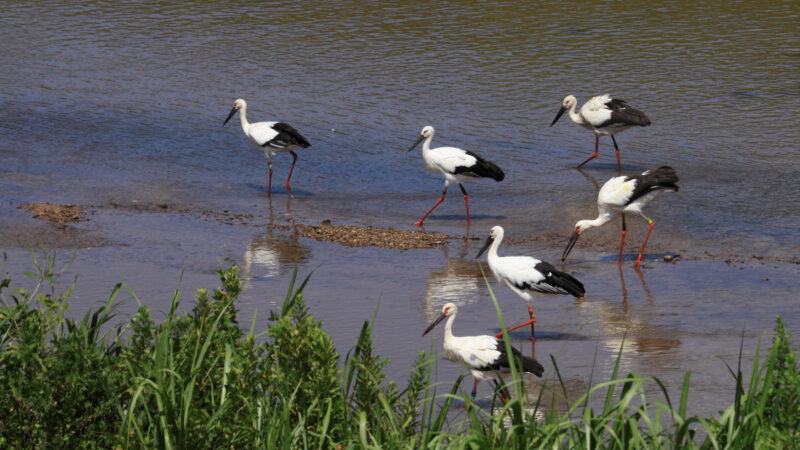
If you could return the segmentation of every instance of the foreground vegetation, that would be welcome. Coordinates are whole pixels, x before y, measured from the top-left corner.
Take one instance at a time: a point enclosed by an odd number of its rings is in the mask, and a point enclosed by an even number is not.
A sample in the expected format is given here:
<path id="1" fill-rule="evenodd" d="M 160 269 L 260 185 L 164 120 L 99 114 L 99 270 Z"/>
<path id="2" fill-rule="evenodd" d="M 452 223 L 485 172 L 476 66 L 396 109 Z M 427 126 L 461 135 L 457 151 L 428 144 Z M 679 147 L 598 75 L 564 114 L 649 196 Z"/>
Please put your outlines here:
<path id="1" fill-rule="evenodd" d="M 130 321 L 116 324 L 114 311 L 121 284 L 115 286 L 105 306 L 86 313 L 81 320 L 67 318 L 68 298 L 75 283 L 61 294 L 56 288 L 55 254 L 37 258 L 32 289 L 13 288 L 7 272 L 0 285 L 0 447 L 179 448 L 495 448 L 800 448 L 800 372 L 779 316 L 771 348 L 761 364 L 757 349 L 748 384 L 740 367 L 731 370 L 733 404 L 715 417 L 686 416 L 690 377 L 687 372 L 680 397 L 675 404 L 658 378 L 631 374 L 621 377 L 616 368 L 610 380 L 593 386 L 566 411 L 548 410 L 538 422 L 531 417 L 533 406 L 512 399 L 495 414 L 473 406 L 459 389 L 460 378 L 447 392 L 438 392 L 431 380 L 434 359 L 421 351 L 403 388 L 386 379 L 382 369 L 388 361 L 373 352 L 371 322 L 366 321 L 353 348 L 342 359 L 319 322 L 310 315 L 302 294 L 308 278 L 299 283 L 293 278 L 280 311 L 270 312 L 267 329 L 259 330 L 257 317 L 245 328 L 238 321 L 236 301 L 242 286 L 235 266 L 219 272 L 221 286 L 210 292 L 198 289 L 192 310 L 179 315 L 177 290 L 165 318 L 155 321 L 149 308 L 142 306 Z M 658 386 L 663 397 L 654 402 L 645 395 L 645 386 Z M 506 388 L 520 398 L 521 380 L 516 375 Z M 588 397 L 605 398 L 601 411 L 588 407 Z M 455 401 L 468 406 L 456 415 L 451 409 Z"/>

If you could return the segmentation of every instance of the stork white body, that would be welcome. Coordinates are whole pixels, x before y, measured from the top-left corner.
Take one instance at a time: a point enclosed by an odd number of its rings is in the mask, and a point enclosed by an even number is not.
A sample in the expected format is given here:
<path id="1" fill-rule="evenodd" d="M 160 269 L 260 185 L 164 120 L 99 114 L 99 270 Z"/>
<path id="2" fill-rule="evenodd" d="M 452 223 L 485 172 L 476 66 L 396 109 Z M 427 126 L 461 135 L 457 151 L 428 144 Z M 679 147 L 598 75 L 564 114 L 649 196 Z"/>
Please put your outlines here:
<path id="1" fill-rule="evenodd" d="M 268 196 L 271 196 L 271 187 L 272 171 L 271 158 L 279 153 L 288 152 L 292 154 L 293 160 L 286 183 L 287 191 L 291 197 L 290 181 L 294 166 L 297 159 L 297 155 L 294 150 L 301 148 L 306 148 L 310 146 L 309 142 L 294 128 L 284 122 L 263 122 L 249 123 L 246 116 L 247 103 L 242 99 L 236 99 L 233 108 L 224 122 L 223 127 L 237 111 L 239 112 L 242 130 L 249 141 L 263 151 L 267 159 L 269 172 L 268 191 Z"/>
<path id="2" fill-rule="evenodd" d="M 656 169 L 646 171 L 639 175 L 614 177 L 608 180 L 599 191 L 597 200 L 598 210 L 598 215 L 596 219 L 578 221 L 575 226 L 575 230 L 562 256 L 562 262 L 566 258 L 581 234 L 589 228 L 602 226 L 617 215 L 622 215 L 622 233 L 618 265 L 621 265 L 624 242 L 626 233 L 625 212 L 633 212 L 639 214 L 649 225 L 649 229 L 634 266 L 640 265 L 645 247 L 654 226 L 654 221 L 643 214 L 642 208 L 664 190 L 673 191 L 678 191 L 677 183 L 678 179 L 675 170 L 667 166 L 663 166 Z"/>
<path id="3" fill-rule="evenodd" d="M 490 380 L 500 378 L 500 374 L 509 373 L 509 361 L 504 342 L 493 336 L 487 335 L 457 337 L 452 334 L 452 326 L 457 314 L 457 306 L 453 303 L 447 303 L 442 310 L 442 314 L 421 334 L 424 336 L 444 319 L 447 318 L 444 335 L 444 349 L 450 360 L 461 364 L 469 370 L 475 381 L 471 397 L 475 397 L 477 385 L 480 380 Z M 538 361 L 524 356 L 512 348 L 512 353 L 522 371 L 529 372 L 541 377 L 544 369 Z"/>
<path id="4" fill-rule="evenodd" d="M 631 107 L 624 100 L 612 98 L 609 94 L 593 97 L 588 101 L 576 112 L 577 100 L 572 94 L 564 98 L 560 111 L 552 122 L 551 127 L 555 124 L 564 112 L 569 111 L 569 117 L 575 123 L 594 132 L 596 136 L 595 151 L 593 155 L 576 167 L 581 168 L 584 164 L 598 156 L 599 137 L 603 135 L 611 136 L 615 149 L 618 162 L 618 168 L 621 174 L 621 165 L 619 151 L 614 135 L 635 126 L 647 126 L 651 123 L 649 119 L 643 112 Z"/>
<path id="5" fill-rule="evenodd" d="M 500 226 L 494 226 L 485 244 L 476 257 L 480 257 L 488 247 L 488 254 L 487 259 L 490 269 L 499 283 L 509 288 L 527 303 L 530 319 L 529 321 L 509 329 L 509 331 L 529 324 L 531 325 L 531 336 L 532 344 L 535 345 L 534 327 L 535 319 L 531 302 L 532 302 L 534 293 L 547 294 L 570 294 L 576 297 L 581 297 L 585 295 L 585 290 L 582 283 L 570 275 L 557 270 L 550 264 L 529 256 L 511 256 L 503 257 L 499 256 L 497 251 L 504 236 L 504 229 Z"/>
<path id="6" fill-rule="evenodd" d="M 453 184 L 458 184 L 464 195 L 468 226 L 470 222 L 468 195 L 461 182 L 482 178 L 492 178 L 499 182 L 503 180 L 505 174 L 498 166 L 482 158 L 473 152 L 454 147 L 440 147 L 431 149 L 430 145 L 434 135 L 434 127 L 427 126 L 422 129 L 421 134 L 417 141 L 408 149 L 409 153 L 424 139 L 422 153 L 423 159 L 428 170 L 432 172 L 440 172 L 445 179 L 444 189 L 440 198 L 434 205 L 415 225 L 421 227 L 428 216 L 444 199 L 448 187 Z"/>

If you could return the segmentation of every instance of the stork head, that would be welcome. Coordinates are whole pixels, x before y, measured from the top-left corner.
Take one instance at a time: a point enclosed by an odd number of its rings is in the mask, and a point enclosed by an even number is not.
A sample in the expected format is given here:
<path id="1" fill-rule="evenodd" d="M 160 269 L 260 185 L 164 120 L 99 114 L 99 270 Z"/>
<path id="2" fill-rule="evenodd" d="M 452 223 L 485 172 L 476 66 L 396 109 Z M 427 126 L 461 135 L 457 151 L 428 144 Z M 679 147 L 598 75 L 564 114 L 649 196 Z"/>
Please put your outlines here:
<path id="1" fill-rule="evenodd" d="M 564 98 L 561 107 L 559 111 L 552 122 L 551 121 L 550 127 L 552 127 L 568 109 L 577 105 L 577 99 L 573 95 L 569 95 Z"/>
<path id="2" fill-rule="evenodd" d="M 575 226 L 575 230 L 572 235 L 562 255 L 561 260 L 563 261 L 565 260 L 579 238 L 582 232 L 594 226 L 593 221 L 589 220 L 579 220 Z"/>
<path id="3" fill-rule="evenodd" d="M 234 105 L 232 109 L 227 117 L 223 123 L 223 126 L 231 119 L 236 112 L 246 108 L 246 104 L 245 100 L 240 98 L 235 100 Z"/>
<path id="4" fill-rule="evenodd" d="M 562 104 L 562 108 L 564 108 L 568 109 L 575 105 L 577 105 L 577 100 L 575 96 L 571 95 L 568 95 L 563 99 Z"/>
<path id="5" fill-rule="evenodd" d="M 448 303 L 443 306 L 441 315 L 433 322 L 429 325 L 427 329 L 421 335 L 424 336 L 434 328 L 442 321 L 447 317 L 455 315 L 457 312 L 457 306 L 453 303 Z"/>
<path id="6" fill-rule="evenodd" d="M 503 228 L 499 225 L 491 228 L 489 236 L 486 241 L 484 245 L 474 259 L 478 259 L 489 247 L 495 240 L 502 240 L 504 232 Z"/>
<path id="7" fill-rule="evenodd" d="M 423 128 L 419 137 L 415 142 L 408 150 L 407 152 L 409 152 L 415 148 L 421 141 L 434 135 L 434 128 L 430 125 Z"/>

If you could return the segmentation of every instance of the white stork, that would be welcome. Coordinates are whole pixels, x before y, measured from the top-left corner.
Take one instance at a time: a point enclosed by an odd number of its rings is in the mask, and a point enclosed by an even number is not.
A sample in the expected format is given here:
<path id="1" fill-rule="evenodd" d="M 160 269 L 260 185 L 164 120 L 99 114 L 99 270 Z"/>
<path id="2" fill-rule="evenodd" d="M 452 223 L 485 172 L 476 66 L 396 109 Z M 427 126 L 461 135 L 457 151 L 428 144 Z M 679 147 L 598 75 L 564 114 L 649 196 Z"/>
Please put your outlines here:
<path id="1" fill-rule="evenodd" d="M 549 294 L 568 294 L 578 298 L 585 296 L 585 290 L 582 283 L 570 275 L 557 270 L 549 263 L 527 256 L 514 256 L 500 257 L 497 252 L 505 232 L 501 226 L 493 226 L 485 244 L 476 256 L 476 260 L 489 248 L 487 259 L 490 269 L 499 283 L 506 286 L 527 303 L 530 319 L 529 321 L 509 329 L 509 331 L 530 324 L 532 345 L 535 345 L 534 327 L 535 317 L 531 303 L 534 293 Z"/>
<path id="2" fill-rule="evenodd" d="M 500 379 L 500 374 L 509 372 L 509 358 L 505 344 L 501 339 L 488 335 L 455 337 L 452 332 L 452 325 L 457 314 L 457 306 L 453 303 L 446 303 L 443 308 L 441 315 L 422 333 L 423 337 L 446 318 L 444 338 L 444 349 L 450 360 L 461 364 L 470 370 L 474 383 L 471 398 L 475 398 L 478 384 L 480 380 L 495 380 Z M 543 366 L 536 360 L 524 356 L 512 347 L 512 356 L 520 370 L 541 377 L 544 371 Z"/>
<path id="3" fill-rule="evenodd" d="M 290 179 L 298 156 L 294 150 L 300 148 L 308 148 L 310 144 L 294 127 L 282 122 L 266 122 L 248 123 L 246 116 L 246 102 L 242 99 L 236 99 L 231 111 L 223 123 L 223 127 L 230 120 L 235 113 L 239 111 L 243 132 L 252 144 L 262 149 L 267 159 L 269 172 L 268 191 L 268 196 L 271 196 L 271 182 L 273 170 L 270 158 L 279 153 L 288 152 L 294 157 L 286 183 L 287 192 L 291 198 Z"/>
<path id="4" fill-rule="evenodd" d="M 591 160 L 598 156 L 599 136 L 604 135 L 610 135 L 615 148 L 618 164 L 618 170 L 621 175 L 621 166 L 619 148 L 613 135 L 635 126 L 647 126 L 652 123 L 643 112 L 628 105 L 623 99 L 613 99 L 609 94 L 593 97 L 583 105 L 576 114 L 577 99 L 571 94 L 564 98 L 561 108 L 550 125 L 551 128 L 568 109 L 571 121 L 595 132 L 596 138 L 594 154 L 577 166 L 578 169 Z"/>
<path id="5" fill-rule="evenodd" d="M 469 227 L 470 219 L 468 201 L 468 194 L 460 182 L 480 178 L 491 178 L 499 182 L 504 179 L 504 172 L 497 165 L 482 158 L 473 152 L 453 147 L 440 147 L 431 149 L 430 144 L 434 135 L 434 127 L 427 126 L 422 129 L 421 134 L 417 141 L 409 148 L 408 153 L 412 150 L 424 139 L 422 155 L 428 170 L 432 172 L 439 172 L 445 177 L 445 185 L 441 196 L 433 206 L 415 225 L 421 227 L 428 216 L 444 199 L 448 186 L 455 183 L 459 185 L 465 200 L 467 223 Z"/>
<path id="6" fill-rule="evenodd" d="M 679 187 L 676 184 L 679 180 L 674 169 L 667 166 L 663 166 L 656 169 L 646 171 L 639 175 L 613 177 L 606 182 L 599 191 L 597 200 L 598 208 L 598 217 L 593 220 L 581 220 L 576 223 L 575 230 L 562 255 L 562 261 L 564 261 L 583 232 L 592 227 L 598 227 L 610 221 L 616 214 L 620 214 L 622 218 L 622 232 L 618 265 L 622 264 L 622 256 L 626 232 L 625 212 L 634 212 L 640 215 L 649 225 L 649 229 L 634 265 L 636 267 L 640 266 L 646 244 L 655 225 L 654 221 L 643 214 L 642 208 L 662 191 L 678 191 Z"/>

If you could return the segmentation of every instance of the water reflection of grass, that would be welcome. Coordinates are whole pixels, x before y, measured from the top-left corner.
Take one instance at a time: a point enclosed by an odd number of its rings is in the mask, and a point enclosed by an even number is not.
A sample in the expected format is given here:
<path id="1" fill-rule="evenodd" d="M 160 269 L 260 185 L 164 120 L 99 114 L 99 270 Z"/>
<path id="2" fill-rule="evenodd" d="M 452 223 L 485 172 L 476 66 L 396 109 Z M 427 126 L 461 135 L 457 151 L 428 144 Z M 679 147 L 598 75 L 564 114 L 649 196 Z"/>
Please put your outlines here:
<path id="1" fill-rule="evenodd" d="M 293 278 L 280 311 L 271 312 L 267 328 L 259 333 L 256 316 L 244 331 L 238 322 L 236 300 L 242 286 L 235 266 L 219 272 L 221 286 L 212 291 L 197 290 L 193 310 L 182 315 L 177 313 L 178 291 L 164 320 L 156 323 L 143 305 L 129 322 L 113 326 L 116 297 L 123 286 L 116 285 L 105 306 L 74 320 L 65 317 L 71 288 L 60 294 L 56 289 L 55 254 L 36 259 L 32 290 L 13 289 L 7 272 L 0 285 L 0 443 L 3 447 L 292 448 L 398 448 L 403 447 L 504 448 L 508 447 L 659 448 L 796 448 L 800 443 L 800 375 L 782 323 L 778 317 L 773 344 L 762 365 L 756 353 L 749 383 L 745 383 L 742 367 L 731 368 L 735 401 L 716 417 L 687 416 L 686 409 L 691 381 L 687 372 L 680 399 L 671 399 L 659 378 L 619 373 L 619 362 L 609 381 L 591 385 L 583 396 L 562 411 L 556 406 L 541 412 L 542 397 L 520 400 L 522 379 L 513 376 L 505 388 L 514 394 L 507 404 L 494 403 L 489 409 L 477 408 L 459 388 L 460 378 L 443 394 L 432 384 L 433 358 L 423 351 L 419 355 L 404 388 L 387 381 L 383 369 L 388 360 L 373 353 L 371 321 L 365 321 L 356 345 L 345 355 L 342 366 L 331 339 L 309 313 L 302 294 L 308 278 L 299 283 Z M 655 400 L 645 397 L 645 385 L 658 385 L 664 397 Z M 604 397 L 600 411 L 587 406 L 592 396 Z M 458 404 L 466 405 L 461 412 L 450 411 Z M 566 389 L 562 381 L 549 391 Z"/>

